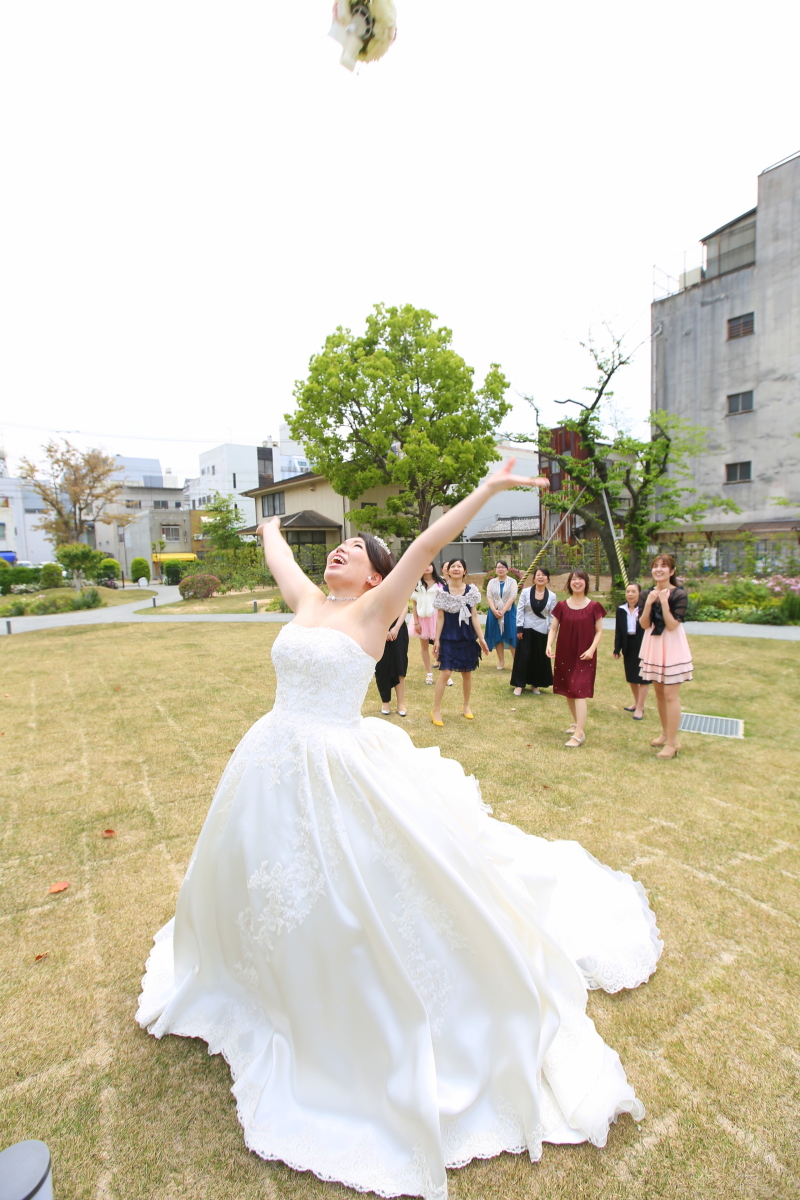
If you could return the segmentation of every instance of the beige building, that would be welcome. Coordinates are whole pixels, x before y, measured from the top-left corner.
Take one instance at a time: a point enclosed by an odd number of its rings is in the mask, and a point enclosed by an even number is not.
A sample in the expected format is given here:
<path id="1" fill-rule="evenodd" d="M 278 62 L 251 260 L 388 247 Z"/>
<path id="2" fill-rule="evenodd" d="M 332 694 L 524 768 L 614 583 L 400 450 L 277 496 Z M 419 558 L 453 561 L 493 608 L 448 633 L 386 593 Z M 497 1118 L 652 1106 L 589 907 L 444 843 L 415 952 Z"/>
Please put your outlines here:
<path id="1" fill-rule="evenodd" d="M 387 497 L 401 493 L 398 485 L 386 485 L 366 490 L 358 500 L 352 501 L 337 494 L 330 483 L 324 476 L 311 472 L 300 475 L 242 493 L 255 501 L 258 522 L 276 515 L 280 517 L 282 530 L 289 545 L 318 545 L 327 549 L 335 547 L 340 541 L 356 535 L 361 529 L 359 514 L 363 508 L 385 505 Z M 239 531 L 245 534 L 255 533 L 257 525 Z"/>

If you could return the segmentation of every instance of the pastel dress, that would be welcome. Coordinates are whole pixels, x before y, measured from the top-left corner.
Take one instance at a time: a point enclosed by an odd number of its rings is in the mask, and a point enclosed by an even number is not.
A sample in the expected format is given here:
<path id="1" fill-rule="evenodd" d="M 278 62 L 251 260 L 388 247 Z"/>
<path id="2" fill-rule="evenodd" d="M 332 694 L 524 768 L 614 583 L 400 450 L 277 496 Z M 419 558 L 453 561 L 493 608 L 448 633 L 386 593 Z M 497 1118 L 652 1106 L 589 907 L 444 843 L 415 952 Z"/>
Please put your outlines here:
<path id="1" fill-rule="evenodd" d="M 435 638 L 436 628 L 436 614 L 434 606 L 435 594 L 444 586 L 434 582 L 430 587 L 426 587 L 424 583 L 420 582 L 416 586 L 411 598 L 416 605 L 417 615 L 419 619 L 420 629 L 418 634 L 415 628 L 413 610 L 407 621 L 409 635 L 432 642 Z"/>
<path id="2" fill-rule="evenodd" d="M 573 841 L 547 841 L 491 817 L 475 779 L 435 747 L 417 749 L 404 730 L 360 713 L 376 661 L 340 629 L 302 627 L 296 620 L 282 628 L 271 649 L 277 682 L 275 706 L 244 735 L 222 776 L 178 895 L 175 916 L 158 932 L 148 961 L 136 1020 L 156 1038 L 169 1034 L 202 1039 L 230 1065 L 236 1108 L 246 1144 L 256 1154 L 360 1191 L 447 1200 L 447 1168 L 509 1152 L 541 1157 L 543 1142 L 605 1144 L 611 1123 L 623 1113 L 639 1121 L 645 1115 L 615 1051 L 605 1043 L 586 1012 L 588 989 L 638 988 L 655 971 L 662 945 L 644 890 L 627 875 L 603 865 Z M 226 1120 L 227 1100 L 209 1085 L 209 1073 L 189 1056 L 172 1084 L 166 1079 L 164 1103 L 187 1104 L 187 1091 Z M 639 993 L 624 1003 L 641 1009 L 646 999 Z M 638 1137 L 629 1125 L 618 1148 Z"/>
<path id="3" fill-rule="evenodd" d="M 579 658 L 590 646 L 595 636 L 595 627 L 597 619 L 605 616 L 605 609 L 598 601 L 591 601 L 581 609 L 572 609 L 566 601 L 559 601 L 553 610 L 552 617 L 559 622 L 553 683 L 553 693 L 573 698 L 593 698 L 598 653 L 586 660 Z"/>
<path id="4" fill-rule="evenodd" d="M 670 592 L 668 603 L 670 611 L 679 623 L 673 631 L 666 627 L 661 601 L 656 601 L 652 606 L 650 612 L 651 625 L 644 632 L 639 653 L 639 673 L 643 682 L 655 682 L 669 685 L 690 681 L 693 676 L 693 665 L 687 637 L 683 624 L 688 606 L 688 594 L 683 588 L 673 587 Z M 649 592 L 641 596 L 641 605 L 643 609 Z"/>
<path id="5" fill-rule="evenodd" d="M 517 618 L 517 606 L 515 602 L 509 610 L 502 615 L 500 622 L 490 609 L 487 615 L 484 634 L 489 650 L 492 651 L 498 644 L 502 643 L 512 649 L 516 649 Z M 501 581 L 494 579 L 490 581 L 487 591 L 487 598 L 492 598 L 497 608 L 502 609 L 504 595 L 507 599 L 509 589 L 516 591 L 516 583 L 508 580 Z"/>

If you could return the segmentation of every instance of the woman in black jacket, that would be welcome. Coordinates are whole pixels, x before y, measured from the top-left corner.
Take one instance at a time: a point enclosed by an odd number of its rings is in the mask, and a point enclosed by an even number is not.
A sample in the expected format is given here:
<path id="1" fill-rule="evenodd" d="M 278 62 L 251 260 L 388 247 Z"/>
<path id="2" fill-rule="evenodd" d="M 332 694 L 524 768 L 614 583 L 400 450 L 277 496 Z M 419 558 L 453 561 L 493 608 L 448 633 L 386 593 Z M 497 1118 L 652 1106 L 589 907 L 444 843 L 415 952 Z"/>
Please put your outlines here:
<path id="1" fill-rule="evenodd" d="M 644 631 L 639 622 L 640 614 L 641 589 L 638 583 L 631 583 L 625 588 L 626 603 L 619 606 L 616 612 L 616 625 L 614 649 L 614 659 L 623 658 L 626 680 L 630 686 L 634 702 L 631 706 L 625 707 L 625 711 L 632 713 L 633 719 L 642 720 L 649 681 L 642 678 L 639 672 L 639 657 Z"/>

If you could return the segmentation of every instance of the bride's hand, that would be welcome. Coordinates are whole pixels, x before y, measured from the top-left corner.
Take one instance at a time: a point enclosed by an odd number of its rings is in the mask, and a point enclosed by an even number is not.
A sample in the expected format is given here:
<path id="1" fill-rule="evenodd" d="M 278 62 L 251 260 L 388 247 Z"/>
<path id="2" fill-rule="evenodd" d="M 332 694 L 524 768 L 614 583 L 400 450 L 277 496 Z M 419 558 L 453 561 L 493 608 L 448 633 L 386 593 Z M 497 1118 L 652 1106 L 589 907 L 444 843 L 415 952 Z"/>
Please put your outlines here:
<path id="1" fill-rule="evenodd" d="M 542 489 L 549 489 L 550 483 L 546 477 L 525 477 L 513 474 L 513 469 L 516 460 L 512 457 L 499 470 L 489 475 L 484 484 L 491 491 L 500 491 L 516 487 L 536 487 Z"/>
<path id="2" fill-rule="evenodd" d="M 258 525 L 256 532 L 257 536 L 264 538 L 266 529 L 271 526 L 276 527 L 280 530 L 280 520 L 279 516 L 275 516 L 270 519 L 263 521 Z"/>

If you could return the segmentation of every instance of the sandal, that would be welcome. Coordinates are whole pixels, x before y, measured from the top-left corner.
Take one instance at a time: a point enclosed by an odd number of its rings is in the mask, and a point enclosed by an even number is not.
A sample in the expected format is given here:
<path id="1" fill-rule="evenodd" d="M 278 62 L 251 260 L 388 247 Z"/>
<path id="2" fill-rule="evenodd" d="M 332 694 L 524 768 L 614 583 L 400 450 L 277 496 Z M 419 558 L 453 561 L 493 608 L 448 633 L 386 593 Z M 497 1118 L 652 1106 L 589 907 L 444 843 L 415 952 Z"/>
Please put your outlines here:
<path id="1" fill-rule="evenodd" d="M 434 680 L 433 679 L 433 673 L 429 671 L 426 675 L 425 682 L 426 685 L 433 685 Z"/>
<path id="2" fill-rule="evenodd" d="M 578 738 L 576 734 L 573 734 L 571 738 L 565 743 L 565 748 L 578 748 L 584 745 L 586 739 L 585 734 Z"/>

